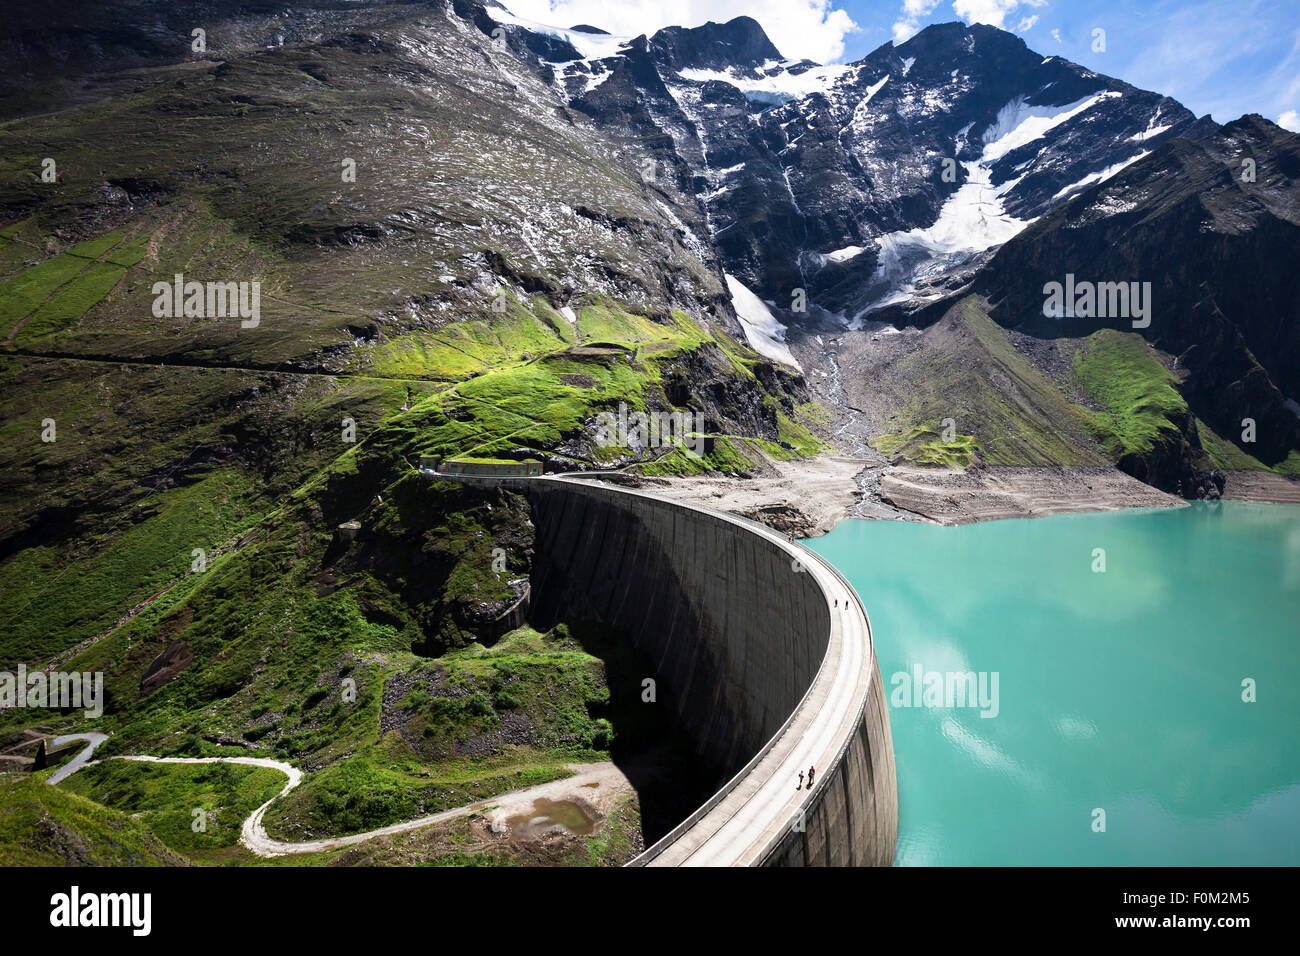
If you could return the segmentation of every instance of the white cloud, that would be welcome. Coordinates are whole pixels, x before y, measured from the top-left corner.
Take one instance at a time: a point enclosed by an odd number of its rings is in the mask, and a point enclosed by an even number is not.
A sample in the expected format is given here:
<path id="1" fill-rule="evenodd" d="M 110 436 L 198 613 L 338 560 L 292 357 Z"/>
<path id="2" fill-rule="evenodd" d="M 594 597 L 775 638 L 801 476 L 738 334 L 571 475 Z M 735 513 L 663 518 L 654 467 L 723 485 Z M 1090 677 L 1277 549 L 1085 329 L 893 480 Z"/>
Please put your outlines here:
<path id="1" fill-rule="evenodd" d="M 501 0 L 515 16 L 563 28 L 586 23 L 620 36 L 648 35 L 667 25 L 697 26 L 709 21 L 722 23 L 742 15 L 750 16 L 760 23 L 774 45 L 785 57 L 810 59 L 823 63 L 838 59 L 844 54 L 844 36 L 859 29 L 846 11 L 834 8 L 834 0 L 658 0 L 652 3 L 623 0 Z"/>
<path id="2" fill-rule="evenodd" d="M 1058 44 L 1062 43 L 1061 35 L 1060 30 L 1055 28 L 1050 31 L 1050 34 L 1052 37 Z"/>
<path id="3" fill-rule="evenodd" d="M 1031 29 L 1039 20 L 1039 16 L 1037 14 L 1022 18 L 1017 27 L 1017 32 L 1026 32 Z"/>
<path id="4" fill-rule="evenodd" d="M 1006 15 L 1018 5 L 1018 0 L 955 0 L 952 7 L 958 16 L 968 23 L 984 23 L 999 27 L 1003 25 Z"/>
<path id="5" fill-rule="evenodd" d="M 1048 0 L 954 0 L 953 9 L 967 24 L 982 23 L 1003 28 L 1007 16 L 1022 6 L 1034 8 L 1045 6 Z M 1029 29 L 1038 20 L 1036 16 L 1021 21 L 1021 30 Z M 1022 26 L 1027 22 L 1029 26 Z"/>
<path id="6" fill-rule="evenodd" d="M 894 42 L 900 45 L 920 30 L 920 19 L 929 15 L 938 4 L 940 0 L 905 0 L 900 12 L 899 18 L 893 25 L 892 30 Z"/>
<path id="7" fill-rule="evenodd" d="M 1283 128 L 1291 131 L 1300 133 L 1300 112 L 1294 109 L 1283 111 L 1278 117 L 1277 124 Z"/>

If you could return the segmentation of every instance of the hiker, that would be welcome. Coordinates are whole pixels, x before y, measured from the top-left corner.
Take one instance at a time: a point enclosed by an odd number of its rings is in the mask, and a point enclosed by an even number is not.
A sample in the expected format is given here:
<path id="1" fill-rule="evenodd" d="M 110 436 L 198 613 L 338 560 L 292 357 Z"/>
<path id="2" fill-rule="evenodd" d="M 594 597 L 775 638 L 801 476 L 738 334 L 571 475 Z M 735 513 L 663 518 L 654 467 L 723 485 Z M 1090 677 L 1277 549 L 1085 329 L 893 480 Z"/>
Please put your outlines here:
<path id="1" fill-rule="evenodd" d="M 835 602 L 835 607 L 838 608 L 838 600 L 836 597 Z"/>
<path id="2" fill-rule="evenodd" d="M 813 787 L 813 781 L 815 772 L 815 768 L 811 765 L 808 771 L 808 788 L 810 791 Z"/>
<path id="3" fill-rule="evenodd" d="M 799 779 L 799 783 L 796 789 L 798 790 L 802 790 L 803 786 L 804 771 L 799 771 L 798 775 Z"/>

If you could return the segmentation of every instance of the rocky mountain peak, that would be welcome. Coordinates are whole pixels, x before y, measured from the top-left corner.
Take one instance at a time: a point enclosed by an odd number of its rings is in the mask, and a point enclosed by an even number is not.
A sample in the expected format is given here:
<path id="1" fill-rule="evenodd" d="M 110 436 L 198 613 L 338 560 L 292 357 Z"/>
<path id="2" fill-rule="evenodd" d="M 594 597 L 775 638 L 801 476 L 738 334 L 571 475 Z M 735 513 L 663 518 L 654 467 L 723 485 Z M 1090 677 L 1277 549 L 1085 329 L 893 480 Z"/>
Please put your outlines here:
<path id="1" fill-rule="evenodd" d="M 782 55 L 772 43 L 759 23 L 751 17 L 741 16 L 722 24 L 711 22 L 692 28 L 672 26 L 661 29 L 651 37 L 651 45 L 661 63 L 671 70 L 700 69 L 755 68 L 769 62 L 783 60 Z"/>

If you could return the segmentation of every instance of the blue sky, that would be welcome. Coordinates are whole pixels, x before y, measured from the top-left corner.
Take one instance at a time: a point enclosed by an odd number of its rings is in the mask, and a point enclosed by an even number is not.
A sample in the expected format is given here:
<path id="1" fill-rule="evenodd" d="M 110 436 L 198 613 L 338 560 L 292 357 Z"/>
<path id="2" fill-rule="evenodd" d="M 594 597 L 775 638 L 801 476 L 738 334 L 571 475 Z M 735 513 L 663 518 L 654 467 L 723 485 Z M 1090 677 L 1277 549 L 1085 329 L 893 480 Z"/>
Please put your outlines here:
<path id="1" fill-rule="evenodd" d="M 747 14 L 758 20 L 783 54 L 826 62 L 856 60 L 888 40 L 904 38 L 928 24 L 956 20 L 990 23 L 1019 34 L 1035 51 L 1061 56 L 1138 86 L 1173 96 L 1199 115 L 1210 112 L 1220 123 L 1254 111 L 1300 132 L 1300 3 L 1295 0 L 1059 0 L 503 0 L 516 15 L 559 26 L 588 22 L 617 34 L 647 33 L 671 23 L 691 26 Z M 1104 50 L 1094 48 L 1094 30 L 1104 30 Z"/>
<path id="2" fill-rule="evenodd" d="M 1046 3 L 1003 0 L 911 1 L 913 8 L 931 7 L 930 13 L 912 18 L 900 16 L 885 24 L 889 11 L 902 12 L 902 4 L 846 0 L 840 5 L 860 27 L 845 36 L 845 58 L 856 59 L 893 37 L 896 23 L 911 27 L 956 19 L 988 21 L 1021 35 L 1033 50 L 1058 55 L 1139 86 L 1173 96 L 1198 114 L 1210 113 L 1221 123 L 1247 112 L 1259 112 L 1275 120 L 1287 112 L 1300 110 L 1300 5 L 1294 0 L 1256 0 L 1242 3 L 1133 0 L 1050 0 Z M 1105 30 L 1105 51 L 1094 51 L 1093 29 Z"/>

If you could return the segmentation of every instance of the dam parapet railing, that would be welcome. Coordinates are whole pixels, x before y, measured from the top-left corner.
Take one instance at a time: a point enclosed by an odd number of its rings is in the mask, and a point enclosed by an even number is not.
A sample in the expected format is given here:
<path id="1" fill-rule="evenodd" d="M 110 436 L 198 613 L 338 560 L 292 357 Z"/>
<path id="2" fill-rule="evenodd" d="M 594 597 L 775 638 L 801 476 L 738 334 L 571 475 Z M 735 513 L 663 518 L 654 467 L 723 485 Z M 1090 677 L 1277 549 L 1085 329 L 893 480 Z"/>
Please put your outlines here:
<path id="1" fill-rule="evenodd" d="M 832 565 L 800 544 L 758 522 L 658 494 L 570 475 L 491 477 L 452 475 L 421 469 L 427 477 L 508 488 L 529 497 L 536 532 L 532 610 L 547 621 L 574 614 L 608 622 L 628 634 L 654 668 L 666 699 L 707 764 L 725 781 L 714 794 L 628 865 L 890 865 L 897 839 L 897 790 L 885 692 L 872 646 L 869 619 L 852 587 Z M 816 766 L 813 786 L 796 789 L 800 771 Z"/>

